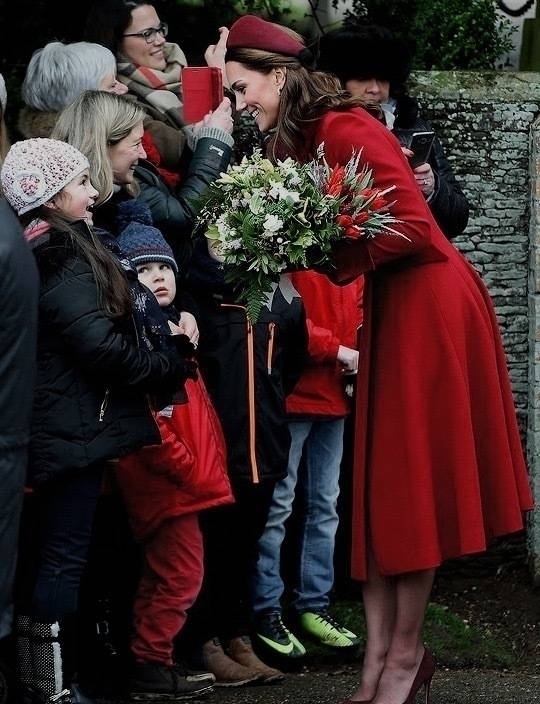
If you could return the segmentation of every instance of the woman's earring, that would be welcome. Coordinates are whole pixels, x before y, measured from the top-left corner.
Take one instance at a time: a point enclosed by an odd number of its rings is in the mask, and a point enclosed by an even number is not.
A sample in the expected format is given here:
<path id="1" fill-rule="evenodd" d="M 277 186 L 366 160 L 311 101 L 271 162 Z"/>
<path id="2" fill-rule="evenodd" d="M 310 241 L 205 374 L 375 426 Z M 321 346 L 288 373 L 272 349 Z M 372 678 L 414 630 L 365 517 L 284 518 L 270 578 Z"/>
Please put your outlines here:
<path id="1" fill-rule="evenodd" d="M 282 88 L 278 86 L 277 88 L 277 92 L 278 96 L 281 96 Z"/>

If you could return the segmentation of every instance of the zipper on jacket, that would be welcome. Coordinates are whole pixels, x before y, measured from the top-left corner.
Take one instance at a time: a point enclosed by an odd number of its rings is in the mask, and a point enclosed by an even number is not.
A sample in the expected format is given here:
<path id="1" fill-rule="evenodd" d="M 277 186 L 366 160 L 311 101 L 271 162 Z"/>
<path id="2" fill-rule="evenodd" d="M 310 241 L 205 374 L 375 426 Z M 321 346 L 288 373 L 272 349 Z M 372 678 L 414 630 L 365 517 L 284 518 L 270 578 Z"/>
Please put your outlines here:
<path id="1" fill-rule="evenodd" d="M 133 325 L 134 334 L 136 343 L 136 346 L 140 348 L 141 347 L 140 342 L 139 335 L 136 323 L 134 314 L 131 314 L 131 318 Z"/>
<path id="2" fill-rule="evenodd" d="M 105 413 L 107 408 L 110 391 L 110 390 L 111 389 L 107 388 L 100 406 L 99 418 L 99 422 L 103 422 Z"/>
<path id="3" fill-rule="evenodd" d="M 251 460 L 252 476 L 253 482 L 257 484 L 260 480 L 258 470 L 256 456 L 256 435 L 255 382 L 255 365 L 254 342 L 254 332 L 252 322 L 247 317 L 247 345 L 248 401 L 249 423 L 249 452 Z"/>
<path id="4" fill-rule="evenodd" d="M 267 370 L 269 376 L 272 371 L 272 363 L 274 346 L 275 328 L 275 323 L 270 321 L 269 326 L 269 336 L 267 354 Z"/>
<path id="5" fill-rule="evenodd" d="M 256 421 L 255 398 L 255 365 L 254 342 L 254 334 L 253 325 L 247 316 L 247 311 L 245 307 L 237 304 L 226 304 L 222 303 L 221 306 L 225 308 L 236 308 L 245 312 L 246 320 L 247 385 L 248 411 L 248 443 L 252 482 L 256 484 L 260 483 L 260 479 L 256 456 Z"/>

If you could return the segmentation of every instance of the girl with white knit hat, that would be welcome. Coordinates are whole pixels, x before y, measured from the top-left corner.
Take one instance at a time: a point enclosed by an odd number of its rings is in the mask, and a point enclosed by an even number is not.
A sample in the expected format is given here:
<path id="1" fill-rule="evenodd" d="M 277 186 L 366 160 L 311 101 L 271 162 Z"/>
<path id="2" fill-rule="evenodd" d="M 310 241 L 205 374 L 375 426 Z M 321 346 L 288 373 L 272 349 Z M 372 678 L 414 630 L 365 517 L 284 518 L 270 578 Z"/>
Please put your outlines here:
<path id="1" fill-rule="evenodd" d="M 35 701 L 86 704 L 90 701 L 76 681 L 75 649 L 77 605 L 80 581 L 86 562 L 93 518 L 107 462 L 148 444 L 161 442 L 148 401 L 181 388 L 191 368 L 184 355 L 185 336 L 172 336 L 162 317 L 152 327 L 152 349 L 139 344 L 128 276 L 137 276 L 129 267 L 127 275 L 118 259 L 102 245 L 92 227 L 92 209 L 98 194 L 89 179 L 87 157 L 67 143 L 42 137 L 15 142 L 6 156 L 0 176 L 6 198 L 27 227 L 25 234 L 31 245 L 40 273 L 37 378 L 30 443 L 28 484 L 33 490 L 38 526 L 32 531 L 38 544 L 35 556 L 21 552 L 23 583 L 19 594 L 18 633 L 19 674 L 23 685 L 34 691 Z"/>

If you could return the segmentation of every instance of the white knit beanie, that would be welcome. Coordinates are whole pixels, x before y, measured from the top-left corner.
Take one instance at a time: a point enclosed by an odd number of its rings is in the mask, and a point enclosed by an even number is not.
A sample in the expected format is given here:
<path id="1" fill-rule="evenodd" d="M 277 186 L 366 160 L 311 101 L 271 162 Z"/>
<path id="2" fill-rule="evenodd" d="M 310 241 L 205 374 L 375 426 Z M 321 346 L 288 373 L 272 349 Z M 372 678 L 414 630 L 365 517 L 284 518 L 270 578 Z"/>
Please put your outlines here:
<path id="1" fill-rule="evenodd" d="M 73 146 L 63 141 L 46 138 L 31 138 L 14 143 L 8 151 L 0 172 L 0 181 L 5 196 L 17 213 L 21 215 L 51 200 L 65 185 L 90 166 L 87 158 Z"/>
<path id="2" fill-rule="evenodd" d="M 5 111 L 7 103 L 7 91 L 4 78 L 0 73 L 0 105 L 3 113 Z"/>

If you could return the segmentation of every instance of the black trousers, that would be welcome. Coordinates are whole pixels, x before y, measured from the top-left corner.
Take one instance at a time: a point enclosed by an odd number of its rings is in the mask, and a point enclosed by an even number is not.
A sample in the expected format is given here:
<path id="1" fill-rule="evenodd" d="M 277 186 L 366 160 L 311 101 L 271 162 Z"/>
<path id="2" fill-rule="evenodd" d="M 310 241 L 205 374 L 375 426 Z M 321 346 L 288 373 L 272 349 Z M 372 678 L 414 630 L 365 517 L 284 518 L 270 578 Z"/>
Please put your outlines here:
<path id="1" fill-rule="evenodd" d="M 251 627 L 251 582 L 257 555 L 257 545 L 265 526 L 275 484 L 273 480 L 258 484 L 244 483 L 232 487 L 236 503 L 202 512 L 200 518 L 205 548 L 203 585 L 198 598 L 190 612 L 180 643 L 191 651 L 217 635 L 223 643 L 236 636 L 249 634 Z"/>

